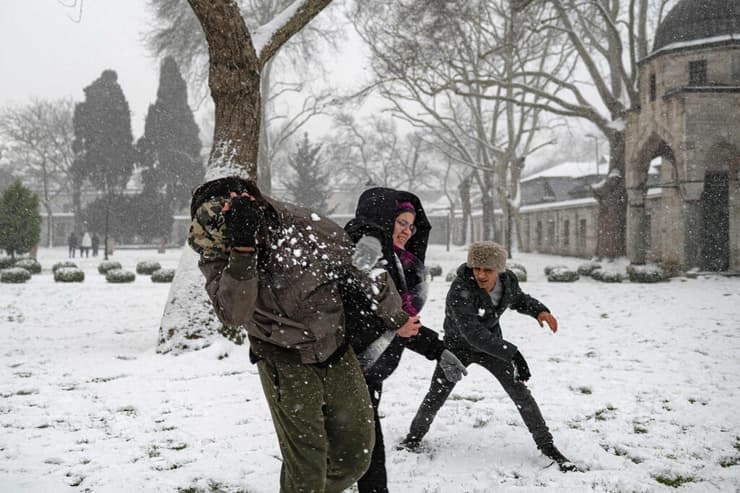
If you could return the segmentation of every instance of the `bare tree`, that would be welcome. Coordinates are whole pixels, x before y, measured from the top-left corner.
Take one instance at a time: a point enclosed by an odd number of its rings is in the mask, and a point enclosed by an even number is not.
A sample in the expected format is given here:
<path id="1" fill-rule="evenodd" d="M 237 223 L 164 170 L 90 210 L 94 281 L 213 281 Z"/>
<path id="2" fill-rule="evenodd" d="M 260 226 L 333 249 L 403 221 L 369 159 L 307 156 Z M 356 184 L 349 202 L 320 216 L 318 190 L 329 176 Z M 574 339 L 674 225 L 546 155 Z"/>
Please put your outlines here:
<path id="1" fill-rule="evenodd" d="M 60 195 L 72 193 L 76 182 L 73 178 L 71 167 L 74 157 L 72 146 L 74 139 L 73 120 L 74 102 L 70 99 L 58 100 L 35 100 L 24 106 L 6 109 L 0 113 L 0 134 L 4 135 L 9 145 L 4 155 L 19 172 L 26 182 L 34 185 L 40 192 L 40 199 L 47 216 L 47 230 L 48 246 L 53 247 L 53 230 L 52 201 Z"/>
<path id="2" fill-rule="evenodd" d="M 279 103 L 285 95 L 295 98 L 296 94 L 309 92 L 305 83 L 288 80 L 285 75 L 308 71 L 306 60 L 311 60 L 311 72 L 322 71 L 315 53 L 323 46 L 332 46 L 339 36 L 337 28 L 324 23 L 320 28 L 308 26 L 291 39 L 280 51 L 281 56 L 272 58 L 261 69 L 261 90 L 263 106 L 260 127 L 260 146 L 257 158 L 257 178 L 261 189 L 267 193 L 271 191 L 272 171 L 276 155 L 287 150 L 286 141 L 314 116 L 323 113 L 325 108 L 333 99 L 328 91 L 313 95 L 307 95 L 297 111 L 286 112 L 279 109 Z M 148 0 L 158 22 L 148 34 L 148 43 L 151 50 L 158 55 L 173 56 L 188 75 L 190 84 L 199 93 L 203 95 L 209 73 L 208 48 L 204 38 L 198 35 L 201 30 L 200 23 L 191 8 L 180 0 Z M 294 0 L 242 0 L 236 3 L 248 28 L 252 33 L 270 21 L 293 4 Z"/>
<path id="3" fill-rule="evenodd" d="M 353 184 L 359 189 L 369 184 L 394 188 L 412 189 L 431 189 L 437 184 L 440 172 L 432 166 L 430 153 L 420 133 L 415 131 L 402 134 L 392 118 L 374 115 L 360 120 L 347 113 L 341 113 L 335 116 L 335 131 L 329 141 L 329 152 L 335 175 L 340 182 Z"/>
<path id="4" fill-rule="evenodd" d="M 579 67 L 579 71 L 561 73 L 550 71 L 534 70 L 530 67 L 516 71 L 511 78 L 492 77 L 487 80 L 478 80 L 482 87 L 509 87 L 538 96 L 538 100 L 517 103 L 562 116 L 587 120 L 597 127 L 605 136 L 609 143 L 610 151 L 609 173 L 605 180 L 593 189 L 599 204 L 597 256 L 614 257 L 625 254 L 626 192 L 624 182 L 625 161 L 624 140 L 624 111 L 638 104 L 637 81 L 638 71 L 637 62 L 647 55 L 651 18 L 659 22 L 668 0 L 542 0 L 529 5 L 530 10 L 546 5 L 552 8 L 552 17 L 536 21 L 532 15 L 527 15 L 529 22 L 527 28 L 537 32 L 547 31 L 565 35 Z M 459 78 L 454 84 L 457 94 L 512 101 L 508 95 L 470 91 L 468 79 Z M 543 77 L 558 91 L 546 90 L 532 86 L 526 81 L 531 76 Z M 579 82 L 578 77 L 585 77 L 588 83 Z"/>
<path id="5" fill-rule="evenodd" d="M 493 216 L 496 198 L 508 217 L 519 206 L 516 201 L 520 170 L 515 164 L 542 145 L 535 138 L 540 127 L 540 111 L 537 107 L 517 104 L 521 102 L 536 103 L 540 96 L 510 87 L 480 83 L 489 79 L 506 80 L 516 71 L 533 66 L 543 71 L 568 71 L 567 52 L 556 51 L 557 35 L 518 28 L 522 20 L 506 0 L 493 2 L 412 2 L 392 6 L 358 5 L 353 14 L 355 25 L 372 52 L 376 79 L 372 87 L 391 103 L 391 111 L 423 131 L 427 141 L 453 162 L 470 169 L 464 175 L 471 175 L 481 190 L 484 238 L 493 239 Z M 526 83 L 543 91 L 556 90 L 544 76 L 530 75 Z M 528 17 L 543 18 L 548 12 L 540 7 Z"/>
<path id="6" fill-rule="evenodd" d="M 208 44 L 209 62 L 209 86 L 215 106 L 215 124 L 213 142 L 206 173 L 206 180 L 229 175 L 238 175 L 254 179 L 257 177 L 257 166 L 262 118 L 261 75 L 264 68 L 284 44 L 329 4 L 332 0 L 296 0 L 272 20 L 250 31 L 236 3 L 232 0 L 188 0 L 201 26 Z M 185 249 L 172 285 L 161 323 L 158 351 L 163 352 L 195 349 L 209 345 L 216 335 L 219 324 L 205 295 L 194 252 Z"/>

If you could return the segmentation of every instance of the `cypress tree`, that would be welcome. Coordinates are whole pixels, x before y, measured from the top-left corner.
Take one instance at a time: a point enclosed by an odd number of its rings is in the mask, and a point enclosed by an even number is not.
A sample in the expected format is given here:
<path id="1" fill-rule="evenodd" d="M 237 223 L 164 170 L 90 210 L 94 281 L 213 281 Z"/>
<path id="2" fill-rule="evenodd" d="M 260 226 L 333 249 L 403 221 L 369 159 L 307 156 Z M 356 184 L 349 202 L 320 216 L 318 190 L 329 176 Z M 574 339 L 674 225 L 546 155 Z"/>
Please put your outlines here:
<path id="1" fill-rule="evenodd" d="M 316 211 L 323 214 L 330 214 L 335 208 L 329 209 L 327 198 L 330 194 L 329 171 L 323 171 L 319 157 L 321 144 L 312 145 L 309 141 L 307 133 L 304 133 L 303 139 L 297 144 L 296 152 L 289 155 L 288 164 L 294 173 L 291 179 L 282 182 L 296 204 Z"/>
<path id="2" fill-rule="evenodd" d="M 200 155 L 202 146 L 199 136 L 199 130 L 187 101 L 187 86 L 174 59 L 166 56 L 161 65 L 160 76 L 156 102 L 149 107 L 145 124 L 145 133 L 138 143 L 143 167 L 142 177 L 144 184 L 144 193 L 149 195 L 164 194 L 176 210 L 189 204 L 192 189 L 204 180 L 204 167 Z"/>
<path id="3" fill-rule="evenodd" d="M 39 210 L 39 200 L 37 195 L 17 180 L 3 192 L 0 198 L 0 247 L 13 257 L 18 253 L 24 253 L 30 251 L 32 247 L 39 243 L 41 231 L 41 216 Z"/>
<path id="4" fill-rule="evenodd" d="M 120 195 L 132 173 L 136 155 L 133 145 L 129 106 L 118 82 L 116 71 L 106 69 L 97 80 L 84 89 L 86 100 L 76 105 L 73 120 L 75 139 L 73 146 L 75 154 L 74 171 L 103 192 L 106 202 L 105 208 L 106 214 L 104 246 L 108 239 L 108 219 L 111 207 L 116 195 Z M 107 260 L 107 248 L 103 249 Z"/>

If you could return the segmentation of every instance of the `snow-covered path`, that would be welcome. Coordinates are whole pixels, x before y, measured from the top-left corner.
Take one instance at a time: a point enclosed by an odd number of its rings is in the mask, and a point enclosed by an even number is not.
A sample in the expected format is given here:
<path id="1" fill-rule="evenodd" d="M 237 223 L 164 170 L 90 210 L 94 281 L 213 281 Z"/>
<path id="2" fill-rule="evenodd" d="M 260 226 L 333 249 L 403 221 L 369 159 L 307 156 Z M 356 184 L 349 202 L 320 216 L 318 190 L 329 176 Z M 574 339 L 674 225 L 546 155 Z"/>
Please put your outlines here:
<path id="1" fill-rule="evenodd" d="M 570 284 L 549 284 L 542 275 L 545 264 L 579 265 L 578 259 L 522 254 L 514 259 L 527 267 L 530 279 L 521 287 L 545 303 L 559 319 L 561 330 L 554 336 L 528 317 L 508 312 L 502 322 L 505 336 L 520 347 L 532 370 L 530 385 L 560 449 L 588 472 L 562 474 L 538 453 L 512 403 L 489 374 L 476 366 L 456 388 L 425 439 L 426 453 L 416 454 L 395 450 L 429 385 L 433 364 L 408 351 L 398 371 L 386 382 L 382 405 L 391 492 L 592 491 L 674 491 L 662 482 L 681 481 L 680 491 L 740 491 L 740 278 L 705 276 L 656 284 L 605 284 L 586 279 Z M 50 271 L 52 264 L 66 258 L 66 248 L 41 250 L 39 258 L 45 270 L 23 285 L 0 285 L 0 492 L 92 491 L 97 492 L 217 491 L 263 493 L 277 491 L 280 455 L 254 366 L 248 363 L 246 349 L 224 342 L 205 350 L 176 357 L 156 354 L 157 328 L 169 285 L 153 283 L 144 275 L 131 284 L 111 285 L 95 270 L 99 259 L 77 259 L 87 275 L 83 284 L 54 284 Z M 422 322 L 440 330 L 447 284 L 443 278 L 434 278 Z M 113 258 L 132 271 L 138 260 L 157 260 L 167 267 L 175 267 L 180 251 L 174 249 L 161 256 L 152 251 L 117 251 Z M 446 274 L 465 259 L 464 249 L 431 248 L 426 264 L 440 264 Z"/>

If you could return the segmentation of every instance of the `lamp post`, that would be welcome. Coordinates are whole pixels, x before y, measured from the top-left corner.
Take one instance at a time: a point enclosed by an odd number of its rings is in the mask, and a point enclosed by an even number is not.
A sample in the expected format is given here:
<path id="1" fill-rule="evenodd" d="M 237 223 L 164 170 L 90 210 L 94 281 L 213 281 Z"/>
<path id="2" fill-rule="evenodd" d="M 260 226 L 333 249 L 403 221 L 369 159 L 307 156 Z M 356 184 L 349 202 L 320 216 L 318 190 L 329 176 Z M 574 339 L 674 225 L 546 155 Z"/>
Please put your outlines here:
<path id="1" fill-rule="evenodd" d="M 598 178 L 599 174 L 599 156 L 598 143 L 599 137 L 596 135 L 589 133 L 584 135 L 586 136 L 586 137 L 594 139 L 594 155 L 595 159 L 596 175 Z"/>

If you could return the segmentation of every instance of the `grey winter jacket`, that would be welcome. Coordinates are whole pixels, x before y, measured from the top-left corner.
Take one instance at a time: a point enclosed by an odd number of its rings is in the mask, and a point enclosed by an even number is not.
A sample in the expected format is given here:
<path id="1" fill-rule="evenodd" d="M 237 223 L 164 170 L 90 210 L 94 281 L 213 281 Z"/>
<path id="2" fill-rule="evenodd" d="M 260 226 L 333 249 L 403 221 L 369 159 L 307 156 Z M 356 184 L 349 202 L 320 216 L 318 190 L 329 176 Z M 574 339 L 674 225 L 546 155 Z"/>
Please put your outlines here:
<path id="1" fill-rule="evenodd" d="M 447 295 L 444 325 L 445 342 L 451 351 L 462 350 L 486 353 L 508 362 L 518 350 L 516 346 L 503 338 L 499 320 L 504 311 L 509 307 L 519 312 L 536 318 L 541 311 L 549 312 L 547 307 L 534 298 L 522 292 L 515 274 L 508 270 L 499 274 L 497 282 L 503 284 L 503 295 L 497 307 L 494 306 L 489 293 L 477 285 L 471 269 L 464 262 L 458 269 Z"/>
<path id="2" fill-rule="evenodd" d="M 220 320 L 227 325 L 244 327 L 249 336 L 276 346 L 296 351 L 304 364 L 321 363 L 346 347 L 344 310 L 342 300 L 342 290 L 362 290 L 371 297 L 376 313 L 387 322 L 388 327 L 400 327 L 410 318 L 402 309 L 402 301 L 389 277 L 383 274 L 371 280 L 350 265 L 354 245 L 341 227 L 330 220 L 305 209 L 264 197 L 274 211 L 268 233 L 257 254 L 232 252 L 228 258 L 202 258 L 198 265 L 206 278 L 206 289 Z"/>

